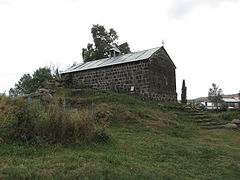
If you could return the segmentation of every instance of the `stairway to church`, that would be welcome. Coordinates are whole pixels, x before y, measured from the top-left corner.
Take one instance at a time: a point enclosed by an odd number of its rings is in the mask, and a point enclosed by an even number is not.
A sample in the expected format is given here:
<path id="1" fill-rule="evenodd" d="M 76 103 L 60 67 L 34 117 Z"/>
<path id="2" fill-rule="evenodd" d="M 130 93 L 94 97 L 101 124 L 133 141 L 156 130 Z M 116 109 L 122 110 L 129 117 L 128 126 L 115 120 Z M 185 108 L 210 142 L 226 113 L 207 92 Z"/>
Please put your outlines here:
<path id="1" fill-rule="evenodd" d="M 189 114 L 191 121 L 192 121 L 198 124 L 199 127 L 203 129 L 218 129 L 223 128 L 226 123 L 226 121 L 220 120 L 217 119 L 212 116 L 206 112 L 189 112 Z"/>

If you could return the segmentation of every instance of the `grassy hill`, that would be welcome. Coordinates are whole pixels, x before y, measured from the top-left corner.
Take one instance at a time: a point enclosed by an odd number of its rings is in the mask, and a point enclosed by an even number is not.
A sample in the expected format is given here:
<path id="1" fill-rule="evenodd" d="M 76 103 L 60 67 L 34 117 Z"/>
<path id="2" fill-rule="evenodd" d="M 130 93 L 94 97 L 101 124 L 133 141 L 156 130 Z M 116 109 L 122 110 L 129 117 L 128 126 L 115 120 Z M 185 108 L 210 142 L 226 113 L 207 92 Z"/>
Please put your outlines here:
<path id="1" fill-rule="evenodd" d="M 168 103 L 162 103 L 142 100 L 142 98 L 134 94 L 115 93 L 106 91 L 87 90 L 81 93 L 81 96 L 74 95 L 67 90 L 62 89 L 55 92 L 55 98 L 61 100 L 66 98 L 68 103 L 75 108 L 90 111 L 91 103 L 94 102 L 96 110 L 95 118 L 97 126 L 101 128 L 111 138 L 107 142 L 89 141 L 70 144 L 58 143 L 49 143 L 41 140 L 36 146 L 30 143 L 19 141 L 14 141 L 10 143 L 0 143 L 0 179 L 182 179 L 186 180 L 197 179 L 225 179 L 234 179 L 238 180 L 240 176 L 240 131 L 224 129 L 203 129 L 195 122 L 190 114 L 170 107 L 179 105 Z M 214 115 L 214 118 L 219 118 L 219 116 Z"/>

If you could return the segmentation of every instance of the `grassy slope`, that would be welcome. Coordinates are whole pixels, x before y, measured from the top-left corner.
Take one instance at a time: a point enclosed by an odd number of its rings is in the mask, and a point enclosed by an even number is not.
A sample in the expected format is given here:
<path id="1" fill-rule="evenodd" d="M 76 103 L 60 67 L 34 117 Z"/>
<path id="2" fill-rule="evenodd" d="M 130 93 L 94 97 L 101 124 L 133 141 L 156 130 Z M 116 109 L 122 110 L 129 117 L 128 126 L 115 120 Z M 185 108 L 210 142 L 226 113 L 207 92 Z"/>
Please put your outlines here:
<path id="1" fill-rule="evenodd" d="M 36 147 L 20 143 L 4 144 L 0 145 L 0 179 L 14 179 L 18 178 L 45 179 L 72 179 L 76 178 L 95 179 L 205 179 L 240 179 L 240 132 L 228 130 L 207 130 L 199 129 L 189 118 L 186 114 L 181 112 L 161 110 L 157 102 L 146 102 L 134 95 L 120 94 L 98 91 L 88 91 L 80 101 L 89 102 L 94 101 L 98 110 L 102 107 L 109 109 L 113 114 L 113 120 L 107 129 L 107 133 L 111 134 L 111 142 L 107 144 L 90 143 L 86 144 L 66 146 L 62 145 L 50 145 L 43 143 Z"/>

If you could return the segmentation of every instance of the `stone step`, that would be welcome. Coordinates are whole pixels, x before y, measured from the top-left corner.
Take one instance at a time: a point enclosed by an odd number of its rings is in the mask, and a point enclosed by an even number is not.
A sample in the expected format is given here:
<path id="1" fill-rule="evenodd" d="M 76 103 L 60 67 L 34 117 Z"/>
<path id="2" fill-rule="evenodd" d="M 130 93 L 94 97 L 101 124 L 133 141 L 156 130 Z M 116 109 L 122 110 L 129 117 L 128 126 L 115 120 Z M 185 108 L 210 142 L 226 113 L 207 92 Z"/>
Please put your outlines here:
<path id="1" fill-rule="evenodd" d="M 196 116 L 207 115 L 205 113 L 189 113 L 190 116 Z"/>
<path id="2" fill-rule="evenodd" d="M 201 123 L 209 122 L 213 122 L 215 120 L 211 119 L 197 119 L 199 120 L 194 120 L 194 122 Z"/>
<path id="3" fill-rule="evenodd" d="M 193 116 L 190 118 L 197 119 L 204 119 L 211 118 L 209 116 L 205 115 L 203 116 Z"/>
<path id="4" fill-rule="evenodd" d="M 201 126 L 211 126 L 220 125 L 224 125 L 227 123 L 225 122 L 208 122 L 206 123 L 202 123 Z"/>
<path id="5" fill-rule="evenodd" d="M 197 110 L 192 110 L 184 109 L 184 112 L 194 114 L 195 113 L 199 113 L 199 111 Z"/>
<path id="6" fill-rule="evenodd" d="M 202 129 L 219 129 L 224 128 L 225 125 L 215 125 L 213 126 L 205 126 L 199 127 Z"/>

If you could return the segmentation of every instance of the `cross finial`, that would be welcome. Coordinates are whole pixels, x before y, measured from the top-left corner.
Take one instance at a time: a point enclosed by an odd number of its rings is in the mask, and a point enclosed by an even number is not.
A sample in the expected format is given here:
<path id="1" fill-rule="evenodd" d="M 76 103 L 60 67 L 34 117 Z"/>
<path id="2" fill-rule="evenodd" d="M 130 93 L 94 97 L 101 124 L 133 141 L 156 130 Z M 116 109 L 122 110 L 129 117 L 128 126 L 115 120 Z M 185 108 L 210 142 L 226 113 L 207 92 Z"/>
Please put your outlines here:
<path id="1" fill-rule="evenodd" d="M 162 46 L 166 45 L 165 44 L 164 40 L 162 40 Z"/>

